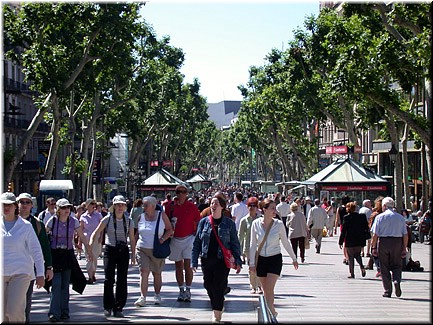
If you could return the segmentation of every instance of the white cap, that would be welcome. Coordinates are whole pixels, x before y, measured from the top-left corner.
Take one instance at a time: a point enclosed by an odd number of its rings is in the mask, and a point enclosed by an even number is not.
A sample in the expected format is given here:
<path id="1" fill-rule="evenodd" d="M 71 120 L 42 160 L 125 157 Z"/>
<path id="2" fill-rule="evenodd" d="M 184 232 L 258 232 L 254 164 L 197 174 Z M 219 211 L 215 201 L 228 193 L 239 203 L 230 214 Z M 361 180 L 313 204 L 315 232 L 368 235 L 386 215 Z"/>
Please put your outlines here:
<path id="1" fill-rule="evenodd" d="M 32 196 L 28 193 L 22 193 L 17 197 L 16 201 L 19 202 L 21 198 L 22 199 L 27 199 L 32 200 Z"/>
<path id="2" fill-rule="evenodd" d="M 114 197 L 113 200 L 113 205 L 116 204 L 126 204 L 126 202 L 125 198 L 121 195 L 118 195 Z"/>
<path id="3" fill-rule="evenodd" d="M 59 207 L 70 206 L 70 207 L 74 206 L 67 200 L 68 199 L 62 198 L 60 199 L 56 202 L 56 206 Z"/>
<path id="4" fill-rule="evenodd" d="M 0 199 L 1 203 L 7 204 L 11 204 L 16 203 L 16 196 L 11 192 L 6 192 L 1 194 Z"/>

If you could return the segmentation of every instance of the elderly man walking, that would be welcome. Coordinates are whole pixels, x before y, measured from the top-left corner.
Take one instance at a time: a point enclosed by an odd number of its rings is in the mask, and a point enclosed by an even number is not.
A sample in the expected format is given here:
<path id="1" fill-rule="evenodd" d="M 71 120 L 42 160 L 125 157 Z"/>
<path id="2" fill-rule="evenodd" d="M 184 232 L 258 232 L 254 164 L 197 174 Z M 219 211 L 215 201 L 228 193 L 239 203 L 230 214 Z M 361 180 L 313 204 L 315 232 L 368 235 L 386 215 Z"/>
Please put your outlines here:
<path id="1" fill-rule="evenodd" d="M 390 197 L 385 197 L 382 201 L 382 213 L 376 216 L 372 228 L 373 237 L 371 243 L 373 256 L 378 256 L 380 261 L 382 280 L 384 291 L 383 297 L 391 297 L 392 291 L 392 282 L 394 283 L 395 295 L 399 298 L 402 293 L 400 285 L 402 274 L 402 259 L 406 256 L 407 252 L 408 234 L 405 220 L 403 216 L 394 210 L 394 200 Z"/>
<path id="2" fill-rule="evenodd" d="M 327 220 L 327 214 L 324 208 L 320 206 L 321 203 L 319 199 L 315 199 L 314 201 L 315 207 L 311 208 L 308 214 L 307 221 L 307 225 L 310 229 L 311 236 L 315 238 L 316 244 L 315 246 L 317 254 L 320 254 L 321 245 L 323 234 L 323 229 L 326 224 Z"/>

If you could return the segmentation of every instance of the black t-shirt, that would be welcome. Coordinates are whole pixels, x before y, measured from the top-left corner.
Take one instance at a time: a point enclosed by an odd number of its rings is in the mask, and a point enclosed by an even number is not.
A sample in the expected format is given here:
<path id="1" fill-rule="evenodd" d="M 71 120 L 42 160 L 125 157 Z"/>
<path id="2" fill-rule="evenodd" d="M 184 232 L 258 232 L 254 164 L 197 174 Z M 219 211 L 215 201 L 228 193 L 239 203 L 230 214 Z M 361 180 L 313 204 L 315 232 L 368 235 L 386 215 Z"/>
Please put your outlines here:
<path id="1" fill-rule="evenodd" d="M 340 226 L 341 225 L 343 221 L 343 217 L 347 214 L 347 211 L 345 206 L 340 206 L 338 209 L 339 218 L 338 222 L 338 226 Z"/>
<path id="2" fill-rule="evenodd" d="M 210 235 L 210 239 L 207 257 L 210 258 L 217 258 L 217 255 L 219 244 L 215 236 L 215 232 L 213 230 Z M 213 219 L 214 226 L 215 228 L 215 230 L 218 234 L 218 228 L 222 221 L 222 217 L 218 219 Z"/>

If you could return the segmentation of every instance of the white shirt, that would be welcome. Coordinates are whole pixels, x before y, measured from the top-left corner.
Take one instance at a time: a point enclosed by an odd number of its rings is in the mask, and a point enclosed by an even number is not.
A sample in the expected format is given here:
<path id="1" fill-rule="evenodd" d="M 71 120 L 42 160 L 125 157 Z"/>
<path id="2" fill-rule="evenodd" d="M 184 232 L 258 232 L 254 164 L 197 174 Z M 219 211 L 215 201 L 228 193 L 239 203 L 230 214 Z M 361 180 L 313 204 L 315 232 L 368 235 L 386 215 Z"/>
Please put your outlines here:
<path id="1" fill-rule="evenodd" d="M 44 264 L 44 259 L 41 247 L 39 241 L 31 223 L 28 221 L 18 217 L 15 223 L 11 229 L 7 231 L 4 224 L 4 217 L 0 216 L 0 229 L 3 240 L 3 275 L 8 276 L 20 274 L 27 274 L 31 276 L 33 281 L 35 278 L 35 274 L 34 270 L 36 267 L 36 276 L 44 276 L 45 271 Z"/>
<path id="2" fill-rule="evenodd" d="M 310 209 L 307 220 L 307 224 L 308 226 L 313 225 L 311 229 L 323 229 L 327 221 L 328 216 L 326 212 L 322 207 L 318 206 L 314 206 L 314 207 Z"/>
<path id="3" fill-rule="evenodd" d="M 286 217 L 291 213 L 290 209 L 290 205 L 287 202 L 283 201 L 284 202 L 280 202 L 276 207 L 276 209 L 280 217 Z"/>
<path id="4" fill-rule="evenodd" d="M 364 206 L 360 208 L 359 213 L 361 214 L 365 214 L 367 219 L 367 221 L 368 221 L 372 213 L 372 210 L 369 208 Z"/>
<path id="5" fill-rule="evenodd" d="M 45 225 L 46 225 L 49 219 L 56 214 L 56 210 L 55 209 L 53 214 L 50 213 L 48 209 L 45 209 L 45 210 L 41 212 L 38 216 L 38 219 L 42 221 L 44 224 Z M 44 216 L 42 220 L 42 217 L 44 213 L 45 211 L 45 216 Z"/>
<path id="6" fill-rule="evenodd" d="M 243 202 L 238 202 L 231 207 L 231 213 L 232 217 L 235 217 L 236 230 L 238 231 L 239 229 L 240 220 L 247 215 L 249 215 L 249 211 L 247 205 Z"/>
<path id="7" fill-rule="evenodd" d="M 297 260 L 292 247 L 288 240 L 286 233 L 285 227 L 282 221 L 278 219 L 273 219 L 273 224 L 271 228 L 264 244 L 259 254 L 260 256 L 267 257 L 276 255 L 281 253 L 281 243 L 293 261 Z M 264 217 L 259 217 L 253 221 L 251 228 L 251 238 L 249 256 L 249 260 L 250 266 L 255 266 L 255 253 L 257 250 L 259 245 L 262 241 L 266 232 L 264 224 Z"/>

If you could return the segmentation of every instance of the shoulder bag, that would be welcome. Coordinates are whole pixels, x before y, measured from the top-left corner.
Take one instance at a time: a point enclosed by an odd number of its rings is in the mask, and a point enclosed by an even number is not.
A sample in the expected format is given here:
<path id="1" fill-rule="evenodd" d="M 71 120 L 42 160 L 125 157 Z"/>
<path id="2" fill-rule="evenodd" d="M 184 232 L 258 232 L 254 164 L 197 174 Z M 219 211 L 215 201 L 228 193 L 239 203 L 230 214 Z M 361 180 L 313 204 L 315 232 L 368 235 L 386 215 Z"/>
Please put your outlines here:
<path id="1" fill-rule="evenodd" d="M 266 241 L 268 235 L 274 223 L 273 219 L 272 222 L 267 228 L 263 239 L 259 245 L 257 250 L 255 254 L 255 265 L 257 268 L 257 265 L 259 254 Z"/>
<path id="2" fill-rule="evenodd" d="M 232 269 L 230 268 L 236 269 L 236 264 L 231 250 L 226 248 L 222 243 L 215 229 L 212 217 L 211 215 L 208 217 L 210 222 L 215 236 L 218 242 L 223 254 L 225 263 L 227 268 Z"/>
<path id="3" fill-rule="evenodd" d="M 158 217 L 155 229 L 154 241 L 153 250 L 153 256 L 157 258 L 161 258 L 163 259 L 167 258 L 170 254 L 171 252 L 170 247 L 170 243 L 171 239 L 169 238 L 162 243 L 160 243 L 159 236 L 159 226 L 161 218 L 161 211 L 159 211 Z"/>

